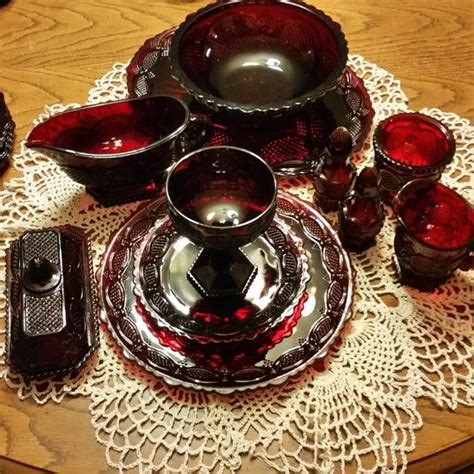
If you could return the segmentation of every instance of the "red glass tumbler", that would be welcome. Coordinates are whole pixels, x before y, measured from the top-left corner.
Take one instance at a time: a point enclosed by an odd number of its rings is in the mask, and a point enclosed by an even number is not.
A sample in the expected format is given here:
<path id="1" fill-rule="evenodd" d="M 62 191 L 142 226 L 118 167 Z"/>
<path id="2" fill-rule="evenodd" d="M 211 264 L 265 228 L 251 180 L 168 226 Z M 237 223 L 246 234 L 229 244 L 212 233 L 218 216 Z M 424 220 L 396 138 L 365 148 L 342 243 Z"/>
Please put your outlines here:
<path id="1" fill-rule="evenodd" d="M 474 208 L 456 192 L 434 180 L 425 178 L 410 181 L 398 192 L 393 201 L 393 208 L 398 221 L 395 238 L 395 253 L 394 262 L 400 281 L 426 291 L 430 291 L 443 282 L 457 269 L 466 270 L 474 268 L 471 253 L 474 248 Z"/>

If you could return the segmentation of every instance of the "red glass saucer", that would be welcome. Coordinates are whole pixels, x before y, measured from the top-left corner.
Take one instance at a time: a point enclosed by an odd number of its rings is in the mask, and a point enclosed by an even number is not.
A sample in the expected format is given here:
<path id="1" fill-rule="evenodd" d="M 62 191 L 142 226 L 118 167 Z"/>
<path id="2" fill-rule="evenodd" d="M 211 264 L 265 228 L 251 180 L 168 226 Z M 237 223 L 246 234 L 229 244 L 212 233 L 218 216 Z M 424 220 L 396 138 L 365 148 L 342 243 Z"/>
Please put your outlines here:
<path id="1" fill-rule="evenodd" d="M 354 151 L 361 148 L 370 130 L 373 121 L 374 113 L 369 95 L 362 80 L 347 66 L 338 80 L 336 89 L 329 91 L 322 100 L 316 103 L 290 121 L 279 123 L 277 128 L 274 121 L 268 121 L 272 127 L 255 129 L 233 122 L 225 121 L 222 116 L 216 113 L 211 113 L 196 102 L 190 96 L 172 77 L 168 55 L 171 41 L 177 28 L 173 28 L 159 34 L 145 42 L 135 55 L 127 69 L 127 84 L 130 97 L 137 97 L 160 93 L 165 93 L 179 97 L 188 104 L 192 112 L 204 115 L 214 123 L 214 132 L 206 145 L 211 146 L 233 145 L 249 149 L 265 159 L 279 176 L 292 176 L 308 173 L 312 165 L 328 142 L 328 138 L 333 129 L 339 126 L 347 127 L 353 137 Z M 192 132 L 192 127 L 187 132 Z"/>
<path id="2" fill-rule="evenodd" d="M 349 257 L 342 247 L 335 231 L 320 214 L 308 204 L 289 194 L 280 191 L 277 206 L 276 216 L 288 225 L 292 233 L 303 240 L 310 276 L 305 293 L 300 301 L 302 305 L 301 314 L 297 311 L 274 330 L 267 331 L 255 339 L 249 355 L 242 351 L 243 345 L 237 342 L 224 354 L 217 354 L 215 344 L 200 345 L 197 353 L 195 343 L 184 344 L 172 334 L 157 331 L 155 322 L 142 311 L 134 291 L 133 275 L 137 264 L 137 253 L 156 221 L 167 219 L 166 202 L 161 198 L 136 211 L 112 237 L 103 256 L 102 263 L 97 275 L 102 319 L 107 325 L 111 334 L 123 351 L 125 356 L 171 385 L 178 385 L 199 390 L 215 391 L 224 394 L 283 383 L 291 376 L 303 370 L 317 359 L 324 357 L 339 335 L 345 322 L 349 318 L 353 291 L 353 279 Z M 213 364 L 208 363 L 212 357 Z"/>
<path id="3" fill-rule="evenodd" d="M 210 367 L 213 371 L 220 372 L 232 370 L 241 371 L 252 366 L 265 359 L 265 355 L 278 344 L 291 335 L 301 316 L 304 305 L 308 298 L 308 294 L 304 293 L 296 303 L 292 313 L 279 324 L 264 333 L 257 335 L 249 345 L 249 340 L 226 342 L 214 342 L 210 341 L 206 344 L 180 336 L 171 330 L 161 327 L 150 325 L 149 329 L 158 339 L 161 345 L 170 349 L 186 358 L 191 359 L 198 365 Z M 146 321 L 149 316 L 144 308 L 137 302 L 137 310 Z"/>

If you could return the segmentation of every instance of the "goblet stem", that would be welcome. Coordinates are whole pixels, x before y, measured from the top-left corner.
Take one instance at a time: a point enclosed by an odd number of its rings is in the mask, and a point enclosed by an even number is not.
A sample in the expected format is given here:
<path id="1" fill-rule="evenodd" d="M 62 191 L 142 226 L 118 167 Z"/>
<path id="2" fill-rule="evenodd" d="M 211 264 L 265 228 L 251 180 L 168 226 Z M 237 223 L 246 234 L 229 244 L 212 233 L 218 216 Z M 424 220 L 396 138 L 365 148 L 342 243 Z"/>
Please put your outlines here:
<path id="1" fill-rule="evenodd" d="M 190 269 L 187 273 L 188 280 L 201 295 L 206 298 L 215 298 L 225 296 L 245 296 L 246 293 L 254 279 L 257 271 L 256 267 L 249 259 L 240 248 L 233 247 L 224 249 L 210 248 L 203 248 Z"/>

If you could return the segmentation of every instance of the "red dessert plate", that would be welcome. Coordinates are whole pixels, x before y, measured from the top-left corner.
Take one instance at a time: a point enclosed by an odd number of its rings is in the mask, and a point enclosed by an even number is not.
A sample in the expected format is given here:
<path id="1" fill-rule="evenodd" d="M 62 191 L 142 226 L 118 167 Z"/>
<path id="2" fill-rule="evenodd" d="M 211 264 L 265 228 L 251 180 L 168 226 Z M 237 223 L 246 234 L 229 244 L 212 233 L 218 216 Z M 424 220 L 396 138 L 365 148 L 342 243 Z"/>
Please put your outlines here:
<path id="1" fill-rule="evenodd" d="M 132 215 L 112 237 L 104 254 L 98 277 L 102 321 L 106 323 L 113 337 L 123 350 L 124 355 L 170 384 L 225 394 L 283 383 L 291 376 L 303 370 L 316 359 L 324 357 L 338 336 L 350 313 L 353 290 L 353 280 L 349 258 L 332 227 L 309 204 L 281 191 L 278 198 L 276 218 L 288 226 L 290 232 L 303 241 L 303 245 L 308 261 L 309 281 L 292 314 L 276 326 L 260 334 L 251 341 L 217 342 L 205 344 L 181 337 L 171 328 L 160 327 L 144 308 L 135 293 L 134 273 L 139 263 L 140 250 L 155 223 L 168 220 L 166 203 L 163 198 L 152 202 Z"/>
<path id="2" fill-rule="evenodd" d="M 275 220 L 266 232 L 242 249 L 255 265 L 256 274 L 246 293 L 245 299 L 226 296 L 219 300 L 202 298 L 187 278 L 187 272 L 182 270 L 188 268 L 195 261 L 200 249 L 174 229 L 169 219 L 159 220 L 155 227 L 149 231 L 139 252 L 136 256 L 134 291 L 144 309 L 158 326 L 168 329 L 181 336 L 199 341 L 227 343 L 232 341 L 255 338 L 258 334 L 276 326 L 293 313 L 305 290 L 309 276 L 303 242 L 290 232 L 287 226 Z"/>
<path id="3" fill-rule="evenodd" d="M 161 33 L 145 42 L 135 55 L 127 69 L 127 84 L 130 97 L 137 97 L 160 93 L 178 96 L 188 104 L 192 112 L 207 116 L 214 125 L 214 130 L 206 145 L 211 146 L 231 145 L 246 148 L 258 154 L 281 176 L 289 176 L 307 173 L 327 143 L 329 134 L 338 126 L 344 126 L 349 130 L 353 138 L 355 151 L 361 148 L 370 130 L 374 115 L 369 95 L 362 80 L 347 66 L 338 80 L 336 89 L 330 91 L 321 99 L 288 121 L 282 122 L 269 121 L 269 127 L 252 128 L 243 122 L 227 122 L 223 115 L 211 112 L 193 100 L 191 96 L 173 79 L 168 55 L 171 41 L 176 28 Z M 183 136 L 184 140 L 193 131 L 191 126 Z"/>

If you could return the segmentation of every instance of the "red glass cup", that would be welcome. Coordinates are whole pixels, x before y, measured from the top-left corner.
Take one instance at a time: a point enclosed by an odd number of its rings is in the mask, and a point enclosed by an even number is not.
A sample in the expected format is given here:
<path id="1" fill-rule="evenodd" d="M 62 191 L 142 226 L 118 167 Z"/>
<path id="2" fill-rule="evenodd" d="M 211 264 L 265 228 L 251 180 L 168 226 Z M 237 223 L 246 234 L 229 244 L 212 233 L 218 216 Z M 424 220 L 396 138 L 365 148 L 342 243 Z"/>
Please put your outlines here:
<path id="1" fill-rule="evenodd" d="M 207 6 L 188 16 L 175 32 L 170 49 L 170 60 L 174 76 L 191 95 L 205 106 L 228 116 L 257 120 L 260 124 L 270 117 L 284 116 L 322 98 L 329 90 L 334 89 L 347 61 L 347 43 L 339 25 L 323 12 L 302 2 L 294 0 L 233 0 L 220 1 Z"/>
<path id="2" fill-rule="evenodd" d="M 393 208 L 398 221 L 394 243 L 395 247 L 394 263 L 401 282 L 429 292 L 443 282 L 457 269 L 466 270 L 474 268 L 472 254 L 474 247 L 474 209 L 465 199 L 451 189 L 432 179 L 420 178 L 409 182 L 398 192 L 393 201 Z"/>
<path id="3" fill-rule="evenodd" d="M 374 162 L 382 177 L 383 196 L 387 202 L 390 202 L 403 185 L 413 179 L 424 178 L 438 179 L 446 166 L 451 162 L 454 156 L 456 146 L 452 132 L 442 123 L 436 119 L 420 113 L 402 113 L 391 116 L 379 123 L 374 133 L 373 141 L 374 151 Z"/>

